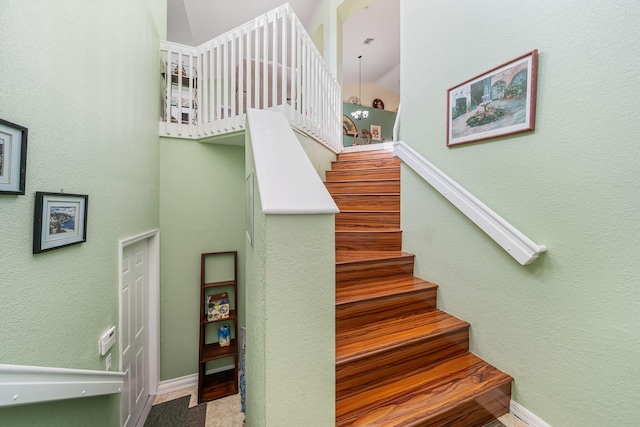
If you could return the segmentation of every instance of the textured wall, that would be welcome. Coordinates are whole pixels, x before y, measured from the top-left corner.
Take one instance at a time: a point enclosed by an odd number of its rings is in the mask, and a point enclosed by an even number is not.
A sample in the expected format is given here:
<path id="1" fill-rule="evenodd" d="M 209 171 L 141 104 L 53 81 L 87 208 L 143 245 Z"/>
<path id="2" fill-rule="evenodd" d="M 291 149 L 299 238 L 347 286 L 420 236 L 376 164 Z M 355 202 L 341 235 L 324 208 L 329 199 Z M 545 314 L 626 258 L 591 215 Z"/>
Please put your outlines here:
<path id="1" fill-rule="evenodd" d="M 639 425 L 640 375 L 640 301 L 638 247 L 640 203 L 639 198 L 640 122 L 635 117 L 640 72 L 636 62 L 640 54 L 640 3 L 629 0 L 611 4 L 592 1 L 583 2 L 523 1 L 505 6 L 498 2 L 427 2 L 408 0 L 402 2 L 402 136 L 404 140 L 539 244 L 547 245 L 549 251 L 530 266 L 522 267 L 406 167 L 402 172 L 402 222 L 405 250 L 417 253 L 417 275 L 440 284 L 439 305 L 448 311 L 471 322 L 471 349 L 515 377 L 513 399 L 553 426 Z M 446 90 L 495 66 L 534 49 L 540 50 L 536 131 L 453 148 L 446 148 Z"/>
<path id="2" fill-rule="evenodd" d="M 257 180 L 249 130 L 247 134 L 247 148 L 246 165 L 247 175 L 254 173 L 254 200 L 253 245 L 247 244 L 247 291 L 246 296 L 247 318 L 247 425 L 256 426 L 334 426 L 335 408 L 335 310 L 335 259 L 334 214 L 308 215 L 263 215 Z"/>
<path id="3" fill-rule="evenodd" d="M 3 252 L 0 267 L 0 363 L 105 370 L 105 359 L 98 355 L 97 340 L 104 332 L 118 321 L 118 239 L 158 227 L 158 133 L 157 128 L 158 40 L 165 37 L 165 5 L 161 2 L 131 1 L 93 2 L 70 0 L 40 2 L 16 0 L 3 0 L 0 5 L 0 117 L 27 127 L 29 131 L 26 194 L 22 196 L 0 195 L 0 246 Z M 86 243 L 32 256 L 32 234 L 35 191 L 62 191 L 89 195 Z M 47 425 L 84 426 L 88 417 L 93 414 L 93 425 L 117 425 L 118 416 L 117 397 L 101 397 L 56 404 L 39 404 L 0 410 L 0 425 Z M 112 350 L 114 367 L 119 365 L 117 343 Z"/>
<path id="4" fill-rule="evenodd" d="M 240 323 L 244 324 L 244 280 L 245 214 L 244 147 L 200 143 L 181 139 L 162 138 L 160 160 L 160 223 L 162 232 L 161 241 L 161 381 L 197 373 L 198 348 L 199 342 L 200 254 L 206 252 L 237 250 L 239 273 L 239 303 Z M 228 365 L 230 361 L 226 360 L 221 364 Z"/>

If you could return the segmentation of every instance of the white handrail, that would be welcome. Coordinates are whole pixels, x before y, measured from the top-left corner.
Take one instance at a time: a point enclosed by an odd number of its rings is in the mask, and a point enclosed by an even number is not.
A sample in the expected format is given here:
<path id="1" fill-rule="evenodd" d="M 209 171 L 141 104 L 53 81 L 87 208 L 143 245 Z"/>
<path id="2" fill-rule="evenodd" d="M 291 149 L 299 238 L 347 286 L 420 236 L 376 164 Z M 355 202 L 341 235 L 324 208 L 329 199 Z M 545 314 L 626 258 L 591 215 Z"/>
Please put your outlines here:
<path id="1" fill-rule="evenodd" d="M 399 157 L 402 161 L 414 170 L 434 188 L 438 191 L 480 228 L 492 238 L 523 266 L 535 261 L 541 253 L 547 251 L 546 247 L 535 243 L 503 218 L 479 200 L 447 175 L 402 141 L 394 141 L 394 155 Z"/>
<path id="2" fill-rule="evenodd" d="M 164 104 L 160 126 L 160 135 L 199 139 L 245 129 L 246 112 L 249 108 L 282 111 L 294 128 L 312 136 L 336 153 L 342 151 L 341 102 L 341 88 L 291 7 L 286 4 L 195 48 L 161 41 L 162 71 L 165 81 L 163 87 Z"/>
<path id="3" fill-rule="evenodd" d="M 112 372 L 74 369 L 16 365 L 0 364 L 0 407 L 12 406 L 29 403 L 41 402 L 120 393 L 123 387 L 125 373 L 119 372 Z"/>

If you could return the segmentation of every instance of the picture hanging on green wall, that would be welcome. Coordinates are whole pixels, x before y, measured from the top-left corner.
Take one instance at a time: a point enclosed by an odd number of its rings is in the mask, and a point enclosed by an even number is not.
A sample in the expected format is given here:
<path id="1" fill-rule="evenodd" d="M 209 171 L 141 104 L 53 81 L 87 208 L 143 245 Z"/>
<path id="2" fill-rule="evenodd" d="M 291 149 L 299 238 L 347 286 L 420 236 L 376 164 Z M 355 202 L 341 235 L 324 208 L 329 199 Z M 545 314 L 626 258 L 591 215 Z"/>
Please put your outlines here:
<path id="1" fill-rule="evenodd" d="M 537 49 L 496 67 L 480 75 L 451 88 L 447 92 L 447 146 L 462 144 L 531 130 L 535 130 L 535 116 L 537 77 Z"/>
<path id="2" fill-rule="evenodd" d="M 33 239 L 33 253 L 35 254 L 76 244 L 86 242 L 86 234 L 88 195 L 36 192 L 36 197 Z"/>
<path id="3" fill-rule="evenodd" d="M 26 170 L 27 138 L 27 128 L 4 120 L 0 119 L 0 194 L 12 194 L 25 195 Z"/>

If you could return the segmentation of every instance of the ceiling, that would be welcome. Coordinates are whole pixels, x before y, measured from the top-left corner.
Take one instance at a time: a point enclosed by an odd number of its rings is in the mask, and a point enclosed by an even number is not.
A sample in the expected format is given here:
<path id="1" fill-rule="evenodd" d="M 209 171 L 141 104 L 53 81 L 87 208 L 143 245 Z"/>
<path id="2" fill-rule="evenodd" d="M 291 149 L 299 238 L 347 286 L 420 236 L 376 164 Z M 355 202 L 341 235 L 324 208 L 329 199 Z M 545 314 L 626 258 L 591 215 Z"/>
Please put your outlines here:
<path id="1" fill-rule="evenodd" d="M 400 87 L 400 39 L 399 0 L 384 0 L 375 3 L 356 12 L 345 20 L 343 28 L 343 84 L 358 83 L 359 64 L 358 56 L 362 54 L 362 83 L 375 83 L 399 93 Z M 192 46 L 197 46 L 283 4 L 287 0 L 244 0 L 234 1 L 212 0 L 167 0 L 167 36 L 169 41 Z M 314 0 L 288 0 L 303 25 L 309 28 L 322 2 Z M 362 43 L 369 38 L 374 39 L 368 46 Z"/>

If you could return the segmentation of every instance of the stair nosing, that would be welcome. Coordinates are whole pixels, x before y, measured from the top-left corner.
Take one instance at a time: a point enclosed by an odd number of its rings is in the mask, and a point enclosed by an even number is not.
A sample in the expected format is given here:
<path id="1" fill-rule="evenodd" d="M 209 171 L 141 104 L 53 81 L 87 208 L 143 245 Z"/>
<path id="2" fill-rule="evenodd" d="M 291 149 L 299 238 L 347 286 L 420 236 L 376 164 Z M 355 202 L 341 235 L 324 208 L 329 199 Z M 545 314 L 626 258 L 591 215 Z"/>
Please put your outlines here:
<path id="1" fill-rule="evenodd" d="M 431 282 L 425 281 L 416 288 L 411 288 L 389 289 L 389 293 L 382 293 L 375 296 L 361 295 L 356 298 L 346 298 L 337 296 L 340 292 L 336 289 L 336 308 L 353 303 L 375 301 L 398 295 L 406 296 L 417 293 L 433 290 L 437 290 L 439 286 Z M 345 288 L 349 288 L 348 284 Z"/>
<path id="2" fill-rule="evenodd" d="M 395 342 L 384 347 L 379 347 L 368 349 L 350 356 L 337 356 L 341 346 L 336 343 L 336 367 L 346 364 L 355 362 L 362 359 L 381 354 L 409 345 L 413 345 L 422 342 L 426 342 L 434 338 L 460 330 L 469 328 L 470 324 L 467 322 L 438 309 L 428 310 L 428 313 L 438 313 L 446 315 L 457 323 L 443 328 L 439 328 L 434 331 L 427 334 L 421 333 L 410 338 Z M 360 329 L 365 329 L 369 325 L 357 325 L 356 327 L 343 329 L 344 332 L 356 332 Z M 413 327 L 411 330 L 414 331 Z"/>
<path id="3" fill-rule="evenodd" d="M 470 352 L 464 354 L 453 356 L 442 361 L 439 365 L 443 363 L 450 363 L 456 359 L 469 358 L 475 358 L 474 365 L 485 365 L 494 369 L 499 378 L 493 388 L 497 388 L 513 381 L 512 377 Z M 357 419 L 368 413 L 370 413 L 381 407 L 394 404 L 400 398 L 397 396 L 388 401 L 371 408 L 365 410 L 361 412 L 355 413 L 345 418 L 340 419 L 336 419 L 336 427 L 353 419 Z M 408 372 L 407 374 L 385 383 L 386 386 L 405 380 L 414 375 L 427 375 L 427 372 L 435 368 L 435 366 L 421 372 Z M 431 418 L 442 414 L 451 409 L 451 407 L 441 405 L 429 412 L 428 416 Z M 477 398 L 478 394 L 473 393 L 469 395 L 456 403 L 462 404 L 467 403 Z M 365 392 L 369 392 L 369 388 L 350 395 L 346 395 L 339 400 L 346 400 Z M 453 372 L 460 372 L 470 367 L 468 365 Z M 414 422 L 411 424 L 404 424 L 408 426 L 415 425 L 421 425 Z M 485 390 L 480 393 L 480 395 L 489 391 Z M 417 395 L 415 392 L 410 394 Z"/>

